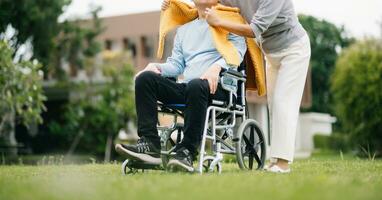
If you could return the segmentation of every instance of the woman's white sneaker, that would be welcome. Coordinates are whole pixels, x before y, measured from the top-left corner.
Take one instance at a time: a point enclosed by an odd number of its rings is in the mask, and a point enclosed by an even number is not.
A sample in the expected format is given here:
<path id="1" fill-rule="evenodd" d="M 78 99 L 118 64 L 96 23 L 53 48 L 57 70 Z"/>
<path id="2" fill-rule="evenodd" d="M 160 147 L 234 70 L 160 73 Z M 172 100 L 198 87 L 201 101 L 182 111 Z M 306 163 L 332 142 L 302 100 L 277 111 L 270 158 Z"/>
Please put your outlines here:
<path id="1" fill-rule="evenodd" d="M 264 170 L 266 171 L 271 167 L 277 163 L 274 162 L 270 162 L 264 166 L 263 169 Z"/>
<path id="2" fill-rule="evenodd" d="M 279 167 L 280 166 L 274 164 L 274 165 L 271 166 L 265 169 L 267 172 L 278 173 L 289 173 L 291 172 L 290 168 L 286 169 L 283 169 Z"/>

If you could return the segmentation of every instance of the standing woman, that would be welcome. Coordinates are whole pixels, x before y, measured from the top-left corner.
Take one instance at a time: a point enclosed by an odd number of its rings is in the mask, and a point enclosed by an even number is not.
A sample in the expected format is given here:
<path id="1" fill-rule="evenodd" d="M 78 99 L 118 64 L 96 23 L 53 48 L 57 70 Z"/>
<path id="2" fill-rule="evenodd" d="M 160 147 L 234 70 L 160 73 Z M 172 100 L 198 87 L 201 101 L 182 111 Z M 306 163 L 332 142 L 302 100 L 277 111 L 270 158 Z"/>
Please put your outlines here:
<path id="1" fill-rule="evenodd" d="M 270 150 L 271 162 L 267 170 L 271 172 L 282 173 L 286 173 L 290 172 L 289 163 L 293 161 L 295 141 L 299 111 L 310 59 L 310 42 L 307 33 L 299 22 L 293 6 L 292 0 L 221 0 L 220 3 L 227 6 L 238 7 L 243 17 L 247 20 L 248 24 L 238 24 L 219 18 L 213 9 L 206 9 L 206 19 L 210 25 L 220 27 L 238 35 L 255 38 L 262 49 L 267 62 L 267 91 L 271 122 L 271 146 Z M 165 0 L 161 9 L 166 9 L 168 5 L 168 0 Z"/>

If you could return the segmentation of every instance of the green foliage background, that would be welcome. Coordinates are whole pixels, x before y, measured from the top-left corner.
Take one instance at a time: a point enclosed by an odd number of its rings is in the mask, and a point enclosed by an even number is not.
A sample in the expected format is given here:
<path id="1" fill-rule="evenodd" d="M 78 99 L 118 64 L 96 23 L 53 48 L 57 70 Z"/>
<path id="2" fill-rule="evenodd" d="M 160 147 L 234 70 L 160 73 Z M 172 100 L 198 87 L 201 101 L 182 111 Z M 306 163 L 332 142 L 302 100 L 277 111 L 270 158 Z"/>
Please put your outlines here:
<path id="1" fill-rule="evenodd" d="M 71 68 L 71 75 L 75 74 L 77 69 L 85 68 L 83 62 L 85 58 L 90 58 L 97 54 L 101 49 L 100 44 L 94 39 L 103 31 L 100 20 L 98 18 L 99 7 L 92 8 L 91 13 L 93 20 L 93 25 L 86 27 L 80 25 L 81 21 L 70 19 L 60 20 L 59 18 L 63 13 L 65 9 L 71 2 L 70 0 L 0 0 L 0 33 L 3 33 L 9 25 L 14 28 L 16 32 L 12 40 L 13 48 L 17 50 L 20 46 L 30 39 L 33 47 L 33 58 L 37 58 L 42 65 L 42 70 L 44 71 L 45 79 L 57 78 L 61 80 L 67 78 L 65 73 L 61 70 L 61 63 L 62 59 L 66 59 L 69 63 Z"/>
<path id="2" fill-rule="evenodd" d="M 54 56 L 50 53 L 57 47 L 57 41 L 53 39 L 60 33 L 61 28 L 61 24 L 58 23 L 58 18 L 63 12 L 64 7 L 70 4 L 70 0 L 15 0 L 0 0 L 0 32 L 4 32 L 9 24 L 16 29 L 16 36 L 17 38 L 15 48 L 16 49 L 27 40 L 32 37 L 32 41 L 34 57 L 40 61 L 44 67 L 44 71 L 47 72 L 48 66 L 52 67 Z"/>
<path id="3" fill-rule="evenodd" d="M 333 72 L 338 54 L 340 50 L 348 46 L 355 40 L 346 35 L 346 32 L 343 27 L 339 27 L 325 20 L 321 20 L 312 16 L 306 15 L 299 15 L 299 19 L 309 36 L 311 44 L 311 58 L 310 65 L 312 72 L 312 95 L 313 95 L 311 108 L 305 110 L 308 111 L 328 113 L 334 114 L 331 107 L 332 103 L 332 95 L 330 92 L 330 77 Z"/>
<path id="4" fill-rule="evenodd" d="M 110 58 L 105 58 L 102 67 L 104 73 L 107 78 L 106 82 L 101 84 L 96 82 L 84 83 L 70 86 L 75 93 L 79 94 L 78 98 L 71 101 L 65 106 L 61 120 L 50 123 L 49 126 L 50 132 L 61 141 L 61 149 L 69 149 L 70 144 L 74 141 L 76 137 L 80 137 L 80 141 L 76 149 L 75 153 L 86 153 L 101 156 L 104 152 L 107 139 L 108 136 L 114 136 L 118 133 L 120 129 L 126 128 L 126 125 L 129 120 L 135 120 L 135 107 L 133 85 L 134 70 L 128 63 L 129 59 L 125 53 L 114 55 Z"/>
<path id="5" fill-rule="evenodd" d="M 382 39 L 366 39 L 357 42 L 342 52 L 336 64 L 336 68 L 333 75 L 331 88 L 334 98 L 334 104 L 336 113 L 342 124 L 343 131 L 351 134 L 351 141 L 355 147 L 365 149 L 371 153 L 376 152 L 381 155 L 382 151 Z"/>
<path id="6" fill-rule="evenodd" d="M 42 76 L 41 65 L 36 61 L 20 61 L 14 62 L 13 57 L 14 51 L 5 40 L 0 40 L 0 136 L 1 136 L 3 125 L 12 121 L 16 118 L 18 122 L 22 122 L 27 126 L 33 123 L 42 122 L 42 119 L 40 115 L 44 108 L 43 102 L 47 98 L 43 95 L 42 86 Z"/>

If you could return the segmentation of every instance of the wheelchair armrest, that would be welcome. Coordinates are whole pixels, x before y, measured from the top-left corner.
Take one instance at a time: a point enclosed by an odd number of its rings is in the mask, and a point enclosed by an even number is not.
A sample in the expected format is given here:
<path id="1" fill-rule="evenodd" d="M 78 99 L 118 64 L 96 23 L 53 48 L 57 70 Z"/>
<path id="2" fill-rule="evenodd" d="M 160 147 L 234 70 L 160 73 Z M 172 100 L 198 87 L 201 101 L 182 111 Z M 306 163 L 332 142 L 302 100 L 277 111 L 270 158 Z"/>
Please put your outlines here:
<path id="1" fill-rule="evenodd" d="M 224 71 L 221 73 L 221 77 L 228 77 L 238 80 L 242 81 L 246 81 L 246 75 L 242 73 L 237 71 L 230 68 L 229 69 Z"/>
<path id="2" fill-rule="evenodd" d="M 243 81 L 244 83 L 246 79 L 245 78 L 243 74 L 234 70 L 229 68 L 228 70 L 225 70 L 220 73 L 220 78 L 219 82 L 224 90 L 230 92 L 230 97 L 229 104 L 231 107 L 232 103 L 232 98 L 233 94 L 235 94 L 238 88 L 238 81 Z"/>

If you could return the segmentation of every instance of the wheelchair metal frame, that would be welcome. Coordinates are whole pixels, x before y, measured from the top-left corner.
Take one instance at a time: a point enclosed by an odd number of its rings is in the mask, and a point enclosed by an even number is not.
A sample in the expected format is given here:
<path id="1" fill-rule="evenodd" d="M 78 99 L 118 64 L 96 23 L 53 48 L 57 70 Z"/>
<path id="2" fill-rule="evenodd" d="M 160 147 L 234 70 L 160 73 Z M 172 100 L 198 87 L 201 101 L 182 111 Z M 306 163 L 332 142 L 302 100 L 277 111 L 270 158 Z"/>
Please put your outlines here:
<path id="1" fill-rule="evenodd" d="M 246 91 L 245 84 L 246 80 L 245 71 L 227 70 L 221 74 L 220 82 L 223 88 L 229 92 L 229 98 L 228 102 L 212 100 L 212 104 L 207 107 L 205 124 L 204 125 L 199 155 L 199 160 L 195 171 L 202 174 L 204 170 L 208 172 L 215 171 L 221 173 L 222 169 L 223 154 L 236 154 L 237 163 L 241 169 L 253 170 L 253 162 L 255 158 L 258 165 L 257 169 L 263 168 L 266 155 L 266 147 L 263 133 L 258 122 L 247 117 L 248 112 L 246 102 Z M 139 161 L 126 159 L 122 164 L 122 174 L 128 174 L 135 173 L 139 170 L 165 170 L 167 167 L 167 163 L 170 157 L 175 154 L 175 146 L 182 140 L 183 124 L 178 123 L 178 116 L 184 117 L 182 110 L 185 106 L 184 104 L 178 105 L 165 105 L 158 102 L 159 113 L 169 114 L 174 116 L 173 124 L 170 126 L 160 126 L 158 121 L 158 128 L 161 144 L 161 150 L 162 166 L 156 166 Z M 237 131 L 234 134 L 234 127 L 236 126 L 238 117 L 242 117 L 242 121 Z M 207 148 L 207 141 L 211 141 L 212 147 L 212 154 L 208 155 Z M 176 141 L 174 141 L 172 135 L 177 132 Z M 236 92 L 240 99 L 233 97 Z M 249 135 L 247 134 L 246 130 L 250 130 Z M 255 140 L 255 132 L 258 138 Z M 237 80 L 235 85 L 233 80 Z M 240 68 L 245 69 L 241 65 Z M 261 154 L 258 156 L 259 150 Z"/>
<path id="2" fill-rule="evenodd" d="M 208 107 L 206 117 L 202 138 L 200 149 L 200 156 L 197 169 L 198 173 L 203 173 L 203 164 L 206 159 L 204 158 L 210 159 L 206 152 L 206 144 L 207 140 L 211 140 L 214 152 L 213 159 L 209 166 L 208 170 L 213 171 L 217 167 L 220 174 L 221 171 L 221 163 L 223 159 L 223 154 L 236 154 L 235 147 L 227 143 L 221 138 L 216 134 L 217 130 L 224 130 L 233 138 L 237 138 L 233 134 L 233 129 L 236 124 L 236 120 L 237 116 L 241 116 L 243 121 L 246 120 L 246 104 L 245 85 L 246 79 L 244 69 L 241 73 L 243 74 L 243 77 L 236 76 L 229 73 L 225 73 L 221 78 L 220 82 L 222 86 L 225 90 L 229 91 L 229 101 L 227 106 L 224 106 L 224 102 L 213 101 L 211 106 Z M 237 80 L 239 86 L 240 84 L 241 96 L 241 105 L 234 104 L 233 99 L 234 94 L 237 90 L 237 88 L 233 88 L 224 84 L 224 78 L 231 78 Z M 222 113 L 226 113 L 231 114 L 231 123 L 228 122 L 227 119 L 223 119 L 224 124 L 219 126 L 222 122 L 217 122 L 217 115 Z M 208 132 L 208 127 L 211 127 L 211 133 Z M 239 84 L 239 81 L 243 82 Z M 211 121 L 209 120 L 211 115 Z"/>
<path id="3" fill-rule="evenodd" d="M 211 106 L 208 106 L 207 111 L 200 148 L 200 155 L 196 171 L 202 174 L 204 168 L 203 163 L 207 161 L 209 162 L 208 166 L 208 171 L 213 171 L 215 168 L 220 173 L 222 169 L 221 163 L 223 159 L 223 154 L 236 154 L 235 146 L 228 143 L 216 133 L 219 130 L 224 130 L 232 138 L 234 143 L 237 142 L 236 137 L 233 132 L 233 129 L 236 125 L 236 119 L 239 115 L 244 122 L 247 118 L 246 113 L 246 92 L 245 85 L 246 79 L 244 69 L 240 72 L 241 76 L 238 76 L 238 72 L 234 73 L 224 72 L 220 79 L 220 82 L 223 88 L 229 92 L 229 103 L 213 100 Z M 163 105 L 160 108 L 159 112 L 169 114 L 174 116 L 174 124 L 170 127 L 158 127 L 158 131 L 160 131 L 162 149 L 166 149 L 167 140 L 171 139 L 171 134 L 178 128 L 177 117 L 183 114 L 175 109 L 169 108 Z M 241 105 L 235 104 L 233 99 L 234 93 L 238 92 L 238 88 L 224 83 L 228 77 L 237 81 L 237 86 L 240 86 L 241 94 Z M 206 144 L 209 139 L 212 143 L 212 147 L 214 155 L 207 155 L 206 148 Z M 173 152 L 175 147 L 173 147 L 166 151 L 161 151 L 161 154 L 165 156 L 170 156 Z M 230 114 L 222 119 L 216 118 L 222 114 Z M 180 133 L 178 129 L 177 141 L 180 142 Z M 230 123 L 228 119 L 232 119 Z"/>

